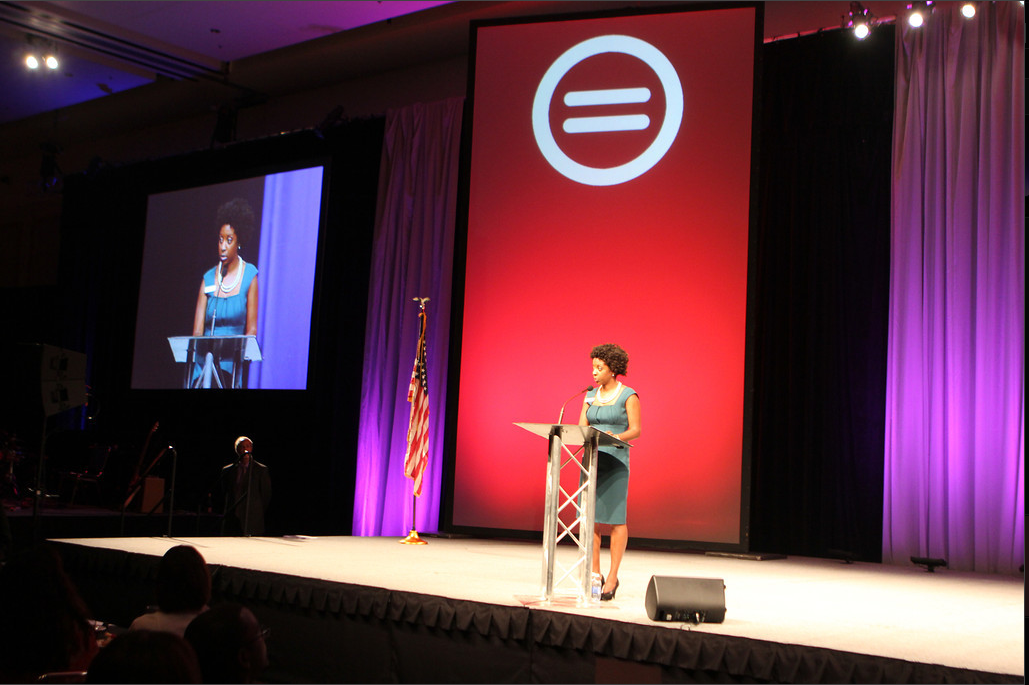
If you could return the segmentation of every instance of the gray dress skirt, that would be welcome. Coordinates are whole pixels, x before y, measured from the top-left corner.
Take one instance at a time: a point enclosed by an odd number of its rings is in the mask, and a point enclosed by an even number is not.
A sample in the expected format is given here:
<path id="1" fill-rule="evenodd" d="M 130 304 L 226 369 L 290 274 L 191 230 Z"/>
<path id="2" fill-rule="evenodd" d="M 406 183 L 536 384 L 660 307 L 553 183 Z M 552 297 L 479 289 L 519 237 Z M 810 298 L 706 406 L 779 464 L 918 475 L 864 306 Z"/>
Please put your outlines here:
<path id="1" fill-rule="evenodd" d="M 629 475 L 629 448 L 616 446 L 600 447 L 598 458 L 597 496 L 596 500 L 595 523 L 615 525 L 626 523 L 627 494 Z M 614 403 L 600 406 L 595 403 L 597 390 L 590 391 L 587 395 L 585 401 L 588 405 L 586 416 L 589 425 L 603 432 L 610 431 L 616 435 L 628 430 L 628 418 L 626 410 L 626 400 L 636 393 L 633 389 L 623 385 L 618 397 Z"/>

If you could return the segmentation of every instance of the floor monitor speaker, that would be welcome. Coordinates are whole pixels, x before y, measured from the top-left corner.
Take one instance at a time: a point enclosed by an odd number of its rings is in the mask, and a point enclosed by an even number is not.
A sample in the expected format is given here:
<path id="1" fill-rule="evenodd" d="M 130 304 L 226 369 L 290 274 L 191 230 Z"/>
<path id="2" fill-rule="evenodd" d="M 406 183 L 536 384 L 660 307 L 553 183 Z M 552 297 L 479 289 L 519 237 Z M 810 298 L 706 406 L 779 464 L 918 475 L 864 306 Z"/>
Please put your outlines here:
<path id="1" fill-rule="evenodd" d="M 648 616 L 651 620 L 695 623 L 723 623 L 725 614 L 725 587 L 723 579 L 662 576 L 652 576 L 647 589 L 645 604 Z"/>

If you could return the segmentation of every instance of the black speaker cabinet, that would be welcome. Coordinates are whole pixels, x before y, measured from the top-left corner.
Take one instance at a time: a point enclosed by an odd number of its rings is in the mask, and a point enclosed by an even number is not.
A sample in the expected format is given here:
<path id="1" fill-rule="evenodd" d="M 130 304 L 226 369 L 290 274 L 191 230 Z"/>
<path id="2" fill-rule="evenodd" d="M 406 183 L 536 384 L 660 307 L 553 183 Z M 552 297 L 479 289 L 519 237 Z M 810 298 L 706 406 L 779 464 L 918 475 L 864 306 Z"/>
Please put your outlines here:
<path id="1" fill-rule="evenodd" d="M 697 623 L 723 623 L 725 614 L 724 583 L 722 579 L 661 576 L 652 576 L 649 582 L 645 600 L 647 614 L 651 620 Z"/>

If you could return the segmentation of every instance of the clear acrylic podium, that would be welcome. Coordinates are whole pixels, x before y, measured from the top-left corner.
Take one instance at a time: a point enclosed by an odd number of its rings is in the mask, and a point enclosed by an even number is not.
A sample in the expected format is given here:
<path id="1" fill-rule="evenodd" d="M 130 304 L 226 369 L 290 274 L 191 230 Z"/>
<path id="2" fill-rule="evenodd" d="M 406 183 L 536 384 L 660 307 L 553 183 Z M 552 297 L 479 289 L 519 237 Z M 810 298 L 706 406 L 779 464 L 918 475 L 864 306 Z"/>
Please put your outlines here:
<path id="1" fill-rule="evenodd" d="M 220 335 L 218 336 L 177 336 L 168 338 L 175 361 L 179 363 L 185 363 L 183 387 L 187 389 L 194 387 L 193 372 L 198 359 L 203 359 L 208 352 L 212 353 L 216 361 L 229 361 L 232 365 L 231 389 L 240 389 L 244 386 L 250 361 L 262 361 L 262 355 L 256 337 L 252 335 Z"/>
<path id="2" fill-rule="evenodd" d="M 614 445 L 629 447 L 627 443 L 592 427 L 567 424 L 514 423 L 519 427 L 549 440 L 549 448 L 547 468 L 543 542 L 542 600 L 551 603 L 559 589 L 568 589 L 580 605 L 588 603 L 590 598 L 591 562 L 593 554 L 598 447 Z M 566 536 L 576 544 L 577 554 L 567 568 L 556 559 L 557 544 Z M 577 487 L 569 494 L 561 485 L 561 471 L 566 467 L 578 474 Z M 560 514 L 570 506 L 576 517 L 567 525 L 560 518 Z M 568 447 L 580 446 L 584 447 L 579 457 Z"/>

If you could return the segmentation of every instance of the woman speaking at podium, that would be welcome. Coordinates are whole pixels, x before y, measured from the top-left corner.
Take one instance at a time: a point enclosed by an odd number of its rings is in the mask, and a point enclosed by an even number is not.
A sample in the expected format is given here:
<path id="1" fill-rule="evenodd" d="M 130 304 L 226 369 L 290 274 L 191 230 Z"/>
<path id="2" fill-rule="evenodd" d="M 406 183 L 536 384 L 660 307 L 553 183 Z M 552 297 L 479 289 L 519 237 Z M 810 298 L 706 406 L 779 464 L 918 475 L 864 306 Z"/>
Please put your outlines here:
<path id="1" fill-rule="evenodd" d="M 192 336 L 257 335 L 258 271 L 257 266 L 245 261 L 239 251 L 249 246 L 255 229 L 255 215 L 247 199 L 237 198 L 222 205 L 217 213 L 219 263 L 204 274 L 198 294 Z M 192 387 L 228 387 L 218 369 L 231 378 L 234 363 L 230 360 L 218 360 L 212 351 L 208 351 L 203 360 L 201 369 L 194 379 Z"/>
<path id="2" fill-rule="evenodd" d="M 628 356 L 624 349 L 613 343 L 595 346 L 590 353 L 594 383 L 598 388 L 587 393 L 580 416 L 579 425 L 589 425 L 626 442 L 640 436 L 640 402 L 635 390 L 622 384 L 617 377 L 627 372 Z M 628 540 L 626 520 L 627 493 L 629 474 L 629 448 L 610 446 L 600 448 L 598 453 L 594 541 L 592 567 L 593 573 L 600 573 L 601 533 L 610 535 L 610 570 L 603 583 L 601 600 L 613 600 L 619 584 L 618 571 Z"/>

